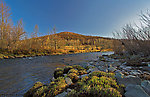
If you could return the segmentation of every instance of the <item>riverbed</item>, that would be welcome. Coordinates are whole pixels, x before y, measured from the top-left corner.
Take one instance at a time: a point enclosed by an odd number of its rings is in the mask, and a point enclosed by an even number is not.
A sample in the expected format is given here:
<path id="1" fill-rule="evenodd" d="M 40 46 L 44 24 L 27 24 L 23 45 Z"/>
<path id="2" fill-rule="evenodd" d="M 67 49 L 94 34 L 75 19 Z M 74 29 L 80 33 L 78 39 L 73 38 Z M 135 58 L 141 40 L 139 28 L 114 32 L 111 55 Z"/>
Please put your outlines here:
<path id="1" fill-rule="evenodd" d="M 73 65 L 78 64 L 76 65 L 86 64 L 88 61 L 98 59 L 98 56 L 105 54 L 110 55 L 108 54 L 113 54 L 113 52 L 103 52 L 105 53 L 97 52 L 93 52 L 91 53 L 86 53 L 74 54 L 60 55 L 42 56 L 34 57 L 22 58 L 10 59 L 6 59 L 0 60 L 0 94 L 4 94 L 5 96 L 14 94 L 18 95 L 18 96 L 23 94 L 32 87 L 35 82 L 39 81 L 43 83 L 47 84 L 50 82 L 50 78 L 54 77 L 53 76 L 53 73 L 56 67 L 63 67 L 67 65 Z"/>

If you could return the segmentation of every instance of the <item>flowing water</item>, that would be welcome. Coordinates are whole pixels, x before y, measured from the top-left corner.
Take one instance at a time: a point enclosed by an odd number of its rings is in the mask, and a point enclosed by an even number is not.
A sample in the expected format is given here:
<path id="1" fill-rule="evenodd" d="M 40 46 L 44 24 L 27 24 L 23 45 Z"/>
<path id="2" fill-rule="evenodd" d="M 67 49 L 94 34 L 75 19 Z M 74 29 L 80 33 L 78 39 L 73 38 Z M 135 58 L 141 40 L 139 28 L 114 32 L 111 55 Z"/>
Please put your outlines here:
<path id="1" fill-rule="evenodd" d="M 21 96 L 29 89 L 30 89 L 35 82 L 39 81 L 43 83 L 48 84 L 53 76 L 53 71 L 54 73 L 55 68 L 59 67 L 63 67 L 66 65 L 71 64 L 69 65 L 80 64 L 85 64 L 90 60 L 97 59 L 98 57 L 99 56 L 103 54 L 111 54 L 114 52 L 107 52 L 103 53 L 97 52 L 93 52 L 91 53 L 87 53 L 73 54 L 61 55 L 43 56 L 34 57 L 22 58 L 10 59 L 6 59 L 0 60 L 0 95 L 7 96 Z"/>

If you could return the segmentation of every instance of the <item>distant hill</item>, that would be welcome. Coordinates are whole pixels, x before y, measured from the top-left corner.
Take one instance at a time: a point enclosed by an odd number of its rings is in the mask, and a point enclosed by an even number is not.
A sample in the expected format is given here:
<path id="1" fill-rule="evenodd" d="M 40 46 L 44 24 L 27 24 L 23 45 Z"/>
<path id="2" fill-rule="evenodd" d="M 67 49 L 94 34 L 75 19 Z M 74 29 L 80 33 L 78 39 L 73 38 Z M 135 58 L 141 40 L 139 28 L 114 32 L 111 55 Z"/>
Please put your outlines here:
<path id="1" fill-rule="evenodd" d="M 49 35 L 44 36 L 40 37 L 37 38 L 41 40 L 43 44 L 49 41 L 49 45 L 53 45 L 54 46 L 55 44 L 55 47 L 57 43 L 58 47 L 58 48 L 62 48 L 62 49 L 66 47 L 67 46 L 75 46 L 76 48 L 77 50 L 77 48 L 82 49 L 82 47 L 83 47 L 87 48 L 92 47 L 93 49 L 98 47 L 101 48 L 107 49 L 111 49 L 113 48 L 112 44 L 113 46 L 113 41 L 112 43 L 113 39 L 112 38 L 108 38 L 96 36 L 88 36 L 75 33 L 71 32 L 60 32 L 60 33 Z"/>
<path id="2" fill-rule="evenodd" d="M 57 35 L 63 39 L 70 40 L 83 39 L 87 39 L 85 40 L 92 39 L 98 39 L 102 38 L 100 39 L 112 40 L 112 38 L 109 38 L 97 36 L 89 36 L 75 33 L 71 32 L 62 32 L 55 34 Z M 39 37 L 41 38 L 45 38 L 49 36 L 50 35 L 46 35 L 46 36 Z M 51 36 L 53 36 L 52 34 Z"/>

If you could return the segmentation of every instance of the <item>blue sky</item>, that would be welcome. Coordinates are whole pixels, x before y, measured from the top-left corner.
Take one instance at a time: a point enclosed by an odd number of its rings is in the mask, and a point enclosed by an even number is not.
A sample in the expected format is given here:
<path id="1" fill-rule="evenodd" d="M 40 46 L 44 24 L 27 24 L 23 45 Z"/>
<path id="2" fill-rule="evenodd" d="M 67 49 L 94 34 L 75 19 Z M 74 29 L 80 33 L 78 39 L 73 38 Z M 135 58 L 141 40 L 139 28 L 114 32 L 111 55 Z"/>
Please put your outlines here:
<path id="1" fill-rule="evenodd" d="M 107 37 L 111 37 L 113 31 L 118 30 L 124 25 L 127 23 L 132 22 L 137 22 L 139 19 L 138 15 L 139 15 L 141 11 L 145 11 L 150 8 L 150 0 L 4 0 L 11 9 L 13 22 L 15 23 L 20 19 L 22 18 L 24 22 L 25 31 L 29 32 L 30 34 L 33 30 L 36 23 L 39 27 L 39 30 L 42 35 L 46 35 L 48 31 L 48 28 L 52 29 L 55 25 L 56 26 L 57 32 L 66 31 L 70 32 L 74 32 L 85 35 L 94 35 Z"/>

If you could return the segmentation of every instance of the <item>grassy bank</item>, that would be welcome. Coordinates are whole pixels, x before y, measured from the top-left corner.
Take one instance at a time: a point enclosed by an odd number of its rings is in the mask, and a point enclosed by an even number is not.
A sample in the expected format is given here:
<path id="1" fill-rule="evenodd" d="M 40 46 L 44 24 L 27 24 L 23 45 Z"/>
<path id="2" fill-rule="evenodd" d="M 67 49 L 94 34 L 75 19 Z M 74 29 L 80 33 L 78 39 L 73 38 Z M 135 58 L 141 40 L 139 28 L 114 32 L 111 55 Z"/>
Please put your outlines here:
<path id="1" fill-rule="evenodd" d="M 103 52 L 112 51 L 112 49 L 97 50 L 67 50 L 59 49 L 57 50 L 29 50 L 31 51 L 25 50 L 17 50 L 12 52 L 7 50 L 4 50 L 0 52 L 0 59 L 4 59 L 17 58 L 31 57 L 36 56 L 43 56 L 52 55 L 56 55 L 71 54 L 80 53 L 95 52 L 101 52 L 99 51 Z"/>

